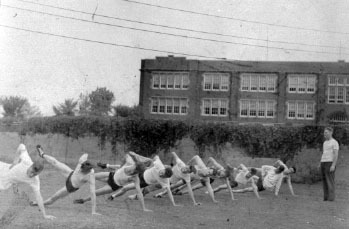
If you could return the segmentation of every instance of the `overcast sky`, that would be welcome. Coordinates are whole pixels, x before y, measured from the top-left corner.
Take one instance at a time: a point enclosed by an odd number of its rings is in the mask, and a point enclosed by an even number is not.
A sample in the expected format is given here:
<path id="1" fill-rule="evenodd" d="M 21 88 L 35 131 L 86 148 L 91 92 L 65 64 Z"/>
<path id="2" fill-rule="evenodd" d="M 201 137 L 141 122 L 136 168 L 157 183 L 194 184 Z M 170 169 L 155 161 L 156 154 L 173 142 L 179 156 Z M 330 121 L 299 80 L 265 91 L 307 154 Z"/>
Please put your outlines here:
<path id="1" fill-rule="evenodd" d="M 27 98 L 32 105 L 38 106 L 44 115 L 53 115 L 52 106 L 71 98 L 78 99 L 79 93 L 88 93 L 99 87 L 106 87 L 114 93 L 116 99 L 114 104 L 138 105 L 140 68 L 141 59 L 152 59 L 158 56 L 166 56 L 174 52 L 192 55 L 186 58 L 197 59 L 194 55 L 210 58 L 224 58 L 236 60 L 321 61 L 335 61 L 349 58 L 349 2 L 345 0 L 280 0 L 276 1 L 262 0 L 138 0 L 131 1 L 119 0 L 32 0 L 1 0 L 0 15 L 0 96 L 20 95 Z M 44 4 L 67 9 L 65 10 L 34 4 L 28 2 Z M 134 29 L 153 31 L 177 35 L 177 36 L 142 31 Z M 83 39 L 87 41 L 58 37 L 54 35 Z M 144 23 L 143 24 L 115 19 L 120 18 Z M 19 29 L 29 30 L 51 34 L 40 34 Z M 158 52 L 143 50 L 143 48 L 164 51 Z M 76 20 L 55 16 L 51 14 L 74 18 Z M 36 12 L 24 11 L 13 7 L 22 8 Z M 200 30 L 206 33 L 200 33 L 187 30 Z M 197 39 L 182 37 L 184 36 L 196 37 Z M 163 7 L 177 9 L 181 10 L 171 10 Z M 52 15 L 43 14 L 37 12 L 45 12 Z M 90 41 L 105 42 L 103 44 Z M 162 27 L 153 25 L 162 25 L 168 28 Z M 139 3 L 153 4 L 152 6 Z"/>

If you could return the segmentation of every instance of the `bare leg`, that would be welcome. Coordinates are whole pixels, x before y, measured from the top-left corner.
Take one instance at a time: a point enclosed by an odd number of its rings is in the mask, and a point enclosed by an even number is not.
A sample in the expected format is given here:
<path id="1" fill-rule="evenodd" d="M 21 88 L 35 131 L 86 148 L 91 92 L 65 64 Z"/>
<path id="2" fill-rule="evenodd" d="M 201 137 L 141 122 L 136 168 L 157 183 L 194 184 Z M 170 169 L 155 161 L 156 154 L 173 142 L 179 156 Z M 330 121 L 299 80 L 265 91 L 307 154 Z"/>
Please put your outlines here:
<path id="1" fill-rule="evenodd" d="M 180 181 L 175 184 L 171 185 L 171 189 L 172 191 L 184 185 L 185 185 L 181 179 Z M 165 190 L 153 196 L 155 197 L 160 198 L 167 193 L 167 189 L 165 189 Z"/>
<path id="2" fill-rule="evenodd" d="M 109 177 L 109 172 L 98 172 L 100 173 L 95 173 L 95 179 L 102 182 L 107 182 Z"/>
<path id="3" fill-rule="evenodd" d="M 68 177 L 69 175 L 73 170 L 69 167 L 63 163 L 59 161 L 55 158 L 46 154 L 44 154 L 43 157 L 46 161 L 60 171 L 64 177 Z"/>
<path id="4" fill-rule="evenodd" d="M 119 190 L 118 191 L 118 192 L 110 196 L 112 197 L 108 198 L 111 199 L 111 200 L 122 195 L 127 192 L 127 191 L 132 190 L 136 188 L 134 183 L 130 183 L 132 184 L 129 184 L 125 186 Z"/>
<path id="5" fill-rule="evenodd" d="M 186 164 L 191 165 L 197 165 L 201 168 L 207 168 L 203 161 L 202 160 L 198 155 L 196 155 Z"/>
<path id="6" fill-rule="evenodd" d="M 152 185 L 145 187 L 142 191 L 142 195 L 144 196 L 149 193 L 160 189 L 163 187 L 159 184 L 154 184 L 156 185 Z M 134 200 L 137 199 L 137 194 L 133 194 L 135 195 L 131 195 L 127 198 Z"/>
<path id="7" fill-rule="evenodd" d="M 203 187 L 205 186 L 200 182 L 196 184 L 191 187 L 191 190 L 194 191 Z M 180 195 L 182 195 L 188 193 L 188 189 L 184 190 L 183 190 L 178 193 Z"/>
<path id="8" fill-rule="evenodd" d="M 52 196 L 46 200 L 44 201 L 44 205 L 50 205 L 52 204 L 59 199 L 64 197 L 68 195 L 69 195 L 69 193 L 66 188 L 67 187 L 64 187 L 59 190 Z M 31 202 L 30 206 L 37 206 L 37 203 L 35 202 Z"/>
<path id="9" fill-rule="evenodd" d="M 227 189 L 227 184 L 222 184 L 224 185 L 221 185 L 217 187 L 213 190 L 214 192 L 215 193 L 216 193 L 222 190 Z"/>
<path id="10" fill-rule="evenodd" d="M 95 192 L 96 196 L 97 196 L 108 194 L 113 192 L 113 191 L 109 185 L 106 185 L 101 188 L 96 190 Z M 89 197 L 82 199 L 78 199 L 74 200 L 74 203 L 77 203 L 82 204 L 88 201 L 91 201 L 91 197 Z"/>
<path id="11" fill-rule="evenodd" d="M 215 168 L 219 170 L 223 170 L 225 168 L 217 162 L 213 157 L 209 157 L 208 162 L 208 164 L 210 164 Z"/>
<path id="12" fill-rule="evenodd" d="M 249 192 L 253 192 L 253 188 L 251 187 L 246 187 L 248 188 L 241 189 L 233 190 L 234 193 L 242 193 Z"/>
<path id="13" fill-rule="evenodd" d="M 214 203 L 218 203 L 219 202 L 215 200 L 215 198 L 213 190 L 210 183 L 210 179 L 208 178 L 205 179 L 205 184 L 207 188 L 209 194 L 211 198 Z"/>

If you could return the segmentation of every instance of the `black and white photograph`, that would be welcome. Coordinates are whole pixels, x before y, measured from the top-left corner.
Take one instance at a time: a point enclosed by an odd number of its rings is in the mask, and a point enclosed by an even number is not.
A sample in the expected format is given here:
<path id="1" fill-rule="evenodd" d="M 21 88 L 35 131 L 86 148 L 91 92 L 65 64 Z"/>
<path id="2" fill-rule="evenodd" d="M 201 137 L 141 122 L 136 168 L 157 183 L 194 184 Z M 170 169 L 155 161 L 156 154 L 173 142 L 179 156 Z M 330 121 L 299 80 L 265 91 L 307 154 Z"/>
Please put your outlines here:
<path id="1" fill-rule="evenodd" d="M 63 229 L 74 228 L 95 229 L 99 228 L 220 229 L 347 229 L 349 225 L 349 66 L 349 2 L 345 0 L 282 0 L 276 1 L 256 0 L 0 0 L 0 229 Z"/>

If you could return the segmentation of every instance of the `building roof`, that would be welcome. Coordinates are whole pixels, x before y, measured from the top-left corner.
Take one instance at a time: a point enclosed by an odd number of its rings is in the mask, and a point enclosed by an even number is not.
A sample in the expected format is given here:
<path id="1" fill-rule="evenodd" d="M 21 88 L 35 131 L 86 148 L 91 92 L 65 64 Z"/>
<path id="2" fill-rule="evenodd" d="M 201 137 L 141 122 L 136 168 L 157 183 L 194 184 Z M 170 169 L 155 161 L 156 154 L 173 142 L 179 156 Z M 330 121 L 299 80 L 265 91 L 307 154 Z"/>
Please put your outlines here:
<path id="1" fill-rule="evenodd" d="M 179 57 L 169 56 L 167 57 L 157 57 L 154 59 L 146 59 L 142 60 L 142 70 L 156 70 L 173 71 L 171 70 L 180 71 L 200 71 L 225 72 L 223 71 L 232 72 L 267 72 L 304 73 L 320 73 L 349 74 L 349 63 L 343 61 L 333 62 L 312 62 L 278 61 L 247 61 L 225 60 L 201 60 L 187 59 L 184 57 Z"/>

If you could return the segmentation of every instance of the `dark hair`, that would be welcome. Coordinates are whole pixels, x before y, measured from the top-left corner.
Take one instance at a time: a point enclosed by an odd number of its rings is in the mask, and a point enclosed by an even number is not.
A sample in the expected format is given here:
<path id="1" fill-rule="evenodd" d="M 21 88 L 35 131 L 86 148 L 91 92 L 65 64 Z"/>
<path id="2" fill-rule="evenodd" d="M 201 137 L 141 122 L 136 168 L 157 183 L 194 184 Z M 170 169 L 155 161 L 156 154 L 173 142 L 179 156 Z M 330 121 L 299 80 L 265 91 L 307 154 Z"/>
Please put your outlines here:
<path id="1" fill-rule="evenodd" d="M 279 173 L 282 173 L 285 169 L 286 168 L 282 165 L 281 165 L 277 168 L 279 171 Z"/>
<path id="2" fill-rule="evenodd" d="M 86 174 L 90 172 L 92 168 L 93 170 L 94 166 L 90 161 L 87 160 L 81 164 L 81 169 L 82 173 Z"/>
<path id="3" fill-rule="evenodd" d="M 146 169 L 146 167 L 144 163 L 140 162 L 137 161 L 135 165 L 135 169 L 134 174 L 142 174 Z"/>
<path id="4" fill-rule="evenodd" d="M 250 169 L 251 175 L 256 175 L 257 173 L 257 169 L 253 167 Z"/>
<path id="5" fill-rule="evenodd" d="M 194 165 L 191 165 L 189 166 L 190 172 L 195 174 L 197 171 Z"/>
<path id="6" fill-rule="evenodd" d="M 210 168 L 212 169 L 212 175 L 215 176 L 218 174 L 218 169 L 214 168 Z"/>
<path id="7" fill-rule="evenodd" d="M 325 127 L 325 130 L 327 130 L 331 132 L 333 132 L 333 128 L 331 127 Z"/>
<path id="8" fill-rule="evenodd" d="M 170 178 L 173 174 L 173 172 L 171 168 L 167 167 L 166 166 L 165 171 L 164 177 L 166 178 Z"/>
<path id="9" fill-rule="evenodd" d="M 228 165 L 224 168 L 225 173 L 225 177 L 230 178 L 233 173 L 234 168 L 232 166 Z"/>
<path id="10" fill-rule="evenodd" d="M 44 163 L 41 161 L 34 161 L 34 163 L 32 165 L 33 170 L 36 174 L 37 173 L 41 172 L 44 168 Z"/>

